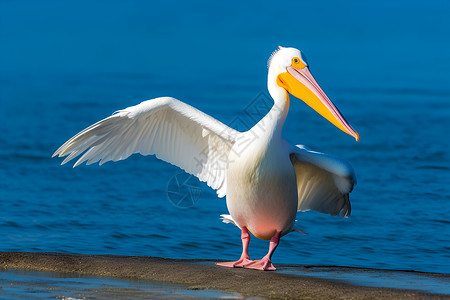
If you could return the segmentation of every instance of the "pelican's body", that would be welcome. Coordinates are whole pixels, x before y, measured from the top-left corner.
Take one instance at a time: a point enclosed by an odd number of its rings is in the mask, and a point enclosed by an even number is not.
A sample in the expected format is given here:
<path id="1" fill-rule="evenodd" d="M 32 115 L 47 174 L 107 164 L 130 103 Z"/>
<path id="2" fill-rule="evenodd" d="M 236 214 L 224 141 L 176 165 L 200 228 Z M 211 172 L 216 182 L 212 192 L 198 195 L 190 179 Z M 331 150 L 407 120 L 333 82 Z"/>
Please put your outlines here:
<path id="1" fill-rule="evenodd" d="M 254 147 L 250 147 L 243 152 L 241 157 L 231 154 L 229 168 L 227 172 L 229 188 L 227 192 L 227 206 L 230 214 L 240 228 L 247 227 L 252 234 L 261 239 L 270 239 L 278 231 L 285 233 L 293 228 L 298 204 L 296 177 L 294 169 L 290 160 L 286 143 L 273 143 L 265 147 L 252 151 Z"/>
<path id="2" fill-rule="evenodd" d="M 300 145 L 292 146 L 283 139 L 281 133 L 290 105 L 288 92 L 301 99 L 340 129 L 358 139 L 358 135 L 351 127 L 315 81 L 301 52 L 297 49 L 280 47 L 269 59 L 268 90 L 274 101 L 274 106 L 256 125 L 246 132 L 239 132 L 194 108 L 174 98 L 166 97 L 145 101 L 138 105 L 124 109 L 80 132 L 59 148 L 54 155 L 67 156 L 63 163 L 81 155 L 74 167 L 84 162 L 90 163 L 122 160 L 134 153 L 152 154 L 179 167 L 196 176 L 217 191 L 219 197 L 227 196 L 227 205 L 230 215 L 222 215 L 224 222 L 231 222 L 240 228 L 243 247 L 241 258 L 235 262 L 227 262 L 218 264 L 229 267 L 242 267 L 266 270 L 276 270 L 271 263 L 271 257 L 282 236 L 296 229 L 294 225 L 297 211 L 313 210 L 334 215 L 341 213 L 345 216 L 350 215 L 350 204 L 348 196 L 356 182 L 354 171 L 348 163 L 340 159 L 310 150 Z M 261 260 L 251 261 L 248 254 L 249 232 L 261 239 L 271 240 L 268 254 Z"/>

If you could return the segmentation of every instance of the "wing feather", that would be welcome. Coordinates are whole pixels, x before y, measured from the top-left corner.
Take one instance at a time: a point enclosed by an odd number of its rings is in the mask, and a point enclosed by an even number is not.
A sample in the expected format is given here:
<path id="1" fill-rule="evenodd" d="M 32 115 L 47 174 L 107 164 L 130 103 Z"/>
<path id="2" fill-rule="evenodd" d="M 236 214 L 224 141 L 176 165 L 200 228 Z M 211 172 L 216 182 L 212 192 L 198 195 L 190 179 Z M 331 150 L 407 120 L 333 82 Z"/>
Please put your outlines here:
<path id="1" fill-rule="evenodd" d="M 92 164 L 97 162 L 101 165 L 109 161 L 116 161 L 125 159 L 136 152 L 145 155 L 155 154 L 159 158 L 177 166 L 189 173 L 194 175 L 216 190 L 221 198 L 226 194 L 226 167 L 228 155 L 239 132 L 196 109 L 174 98 L 163 97 L 145 101 L 137 105 L 116 112 L 111 116 L 100 121 L 86 128 L 63 144 L 52 156 L 67 156 L 61 164 L 65 164 L 80 155 L 79 159 L 75 162 L 74 167 L 83 163 Z"/>
<path id="2" fill-rule="evenodd" d="M 348 217 L 351 212 L 351 205 L 349 199 L 349 194 L 356 183 L 356 177 L 353 169 L 349 163 L 341 159 L 321 153 L 309 150 L 300 144 L 292 150 L 291 159 L 297 176 L 298 198 L 298 210 L 303 211 L 312 210 L 333 215 L 334 216 L 341 213 L 344 217 Z"/>

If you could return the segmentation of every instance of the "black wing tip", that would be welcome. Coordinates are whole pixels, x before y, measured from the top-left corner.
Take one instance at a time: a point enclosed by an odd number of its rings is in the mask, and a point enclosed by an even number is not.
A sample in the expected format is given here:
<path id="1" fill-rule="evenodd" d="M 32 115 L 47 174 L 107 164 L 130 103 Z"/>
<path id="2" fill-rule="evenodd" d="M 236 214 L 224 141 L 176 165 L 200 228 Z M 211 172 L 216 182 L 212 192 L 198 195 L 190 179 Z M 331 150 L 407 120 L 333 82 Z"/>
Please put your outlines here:
<path id="1" fill-rule="evenodd" d="M 351 214 L 351 204 L 349 198 L 349 194 L 348 194 L 343 195 L 343 196 L 345 200 L 345 204 L 343 210 L 342 209 L 342 214 L 344 218 L 348 218 Z"/>

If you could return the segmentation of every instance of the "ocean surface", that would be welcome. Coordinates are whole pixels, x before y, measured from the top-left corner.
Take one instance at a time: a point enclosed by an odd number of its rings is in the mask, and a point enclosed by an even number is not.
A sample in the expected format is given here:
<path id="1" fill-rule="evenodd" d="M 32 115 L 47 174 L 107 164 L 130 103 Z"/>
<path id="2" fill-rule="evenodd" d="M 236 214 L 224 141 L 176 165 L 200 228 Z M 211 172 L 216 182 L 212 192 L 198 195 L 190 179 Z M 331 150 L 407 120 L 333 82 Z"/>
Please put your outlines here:
<path id="1" fill-rule="evenodd" d="M 184 286 L 162 283 L 150 282 L 143 280 L 131 280 L 93 276 L 82 274 L 66 273 L 44 272 L 36 272 L 20 270 L 15 270 L 11 271 L 0 271 L 0 283 L 2 286 L 0 293 L 0 300 L 23 299 L 56 299 L 79 300 L 86 299 L 99 300 L 122 299 L 152 299 L 159 300 L 170 299 L 179 300 L 190 299 L 194 300 L 201 299 L 239 299 L 260 300 L 260 298 L 252 297 L 247 297 L 238 293 L 217 291 L 213 290 L 200 290 L 188 289 Z"/>
<path id="2" fill-rule="evenodd" d="M 311 212 L 297 213 L 298 224 L 308 235 L 290 234 L 283 238 L 273 258 L 274 263 L 348 266 L 450 273 L 450 49 L 449 1 L 378 1 L 371 3 L 356 1 L 285 1 L 279 4 L 272 1 L 214 3 L 123 1 L 75 2 L 43 1 L 0 1 L 0 251 L 41 251 L 94 254 L 143 255 L 176 258 L 237 259 L 241 252 L 240 232 L 236 227 L 220 222 L 219 215 L 227 212 L 225 199 L 220 199 L 204 184 L 182 174 L 181 170 L 152 156 L 134 155 L 124 161 L 73 168 L 70 164 L 59 166 L 63 159 L 51 158 L 54 151 L 68 139 L 86 127 L 120 109 L 160 96 L 173 96 L 240 130 L 248 129 L 269 109 L 270 100 L 266 88 L 267 60 L 278 45 L 297 47 L 306 54 L 312 74 L 361 137 L 359 142 L 334 127 L 302 102 L 293 98 L 283 133 L 284 138 L 293 144 L 303 144 L 312 149 L 341 157 L 352 163 L 359 181 L 351 195 L 352 215 L 347 219 Z M 256 259 L 266 254 L 268 242 L 252 238 L 249 254 Z M 177 190 L 179 181 L 190 184 Z M 174 194 L 187 194 L 187 198 L 174 198 Z"/>

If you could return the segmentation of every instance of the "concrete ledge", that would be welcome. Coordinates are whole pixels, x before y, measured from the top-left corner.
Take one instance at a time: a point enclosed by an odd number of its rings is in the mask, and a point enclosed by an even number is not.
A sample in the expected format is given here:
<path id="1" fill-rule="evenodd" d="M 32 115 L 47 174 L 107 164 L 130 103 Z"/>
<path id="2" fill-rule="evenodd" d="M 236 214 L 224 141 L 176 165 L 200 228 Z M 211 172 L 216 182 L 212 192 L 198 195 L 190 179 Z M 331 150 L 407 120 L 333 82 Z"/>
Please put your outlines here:
<path id="1" fill-rule="evenodd" d="M 245 295 L 279 299 L 449 299 L 449 295 L 440 295 L 411 290 L 367 287 L 363 287 L 336 281 L 274 272 L 266 272 L 244 269 L 234 269 L 215 266 L 212 260 L 179 260 L 151 257 L 73 254 L 50 253 L 0 252 L 0 267 L 4 269 L 17 269 L 38 271 L 73 272 L 94 275 L 138 279 L 186 285 L 190 289 L 205 289 L 237 292 Z M 434 277 L 450 278 L 446 274 L 428 274 Z M 289 267 L 289 265 L 275 265 L 281 267 Z M 349 268 L 341 268 L 344 273 Z M 379 272 L 394 272 L 381 270 Z M 357 269 L 363 271 L 366 269 Z"/>

